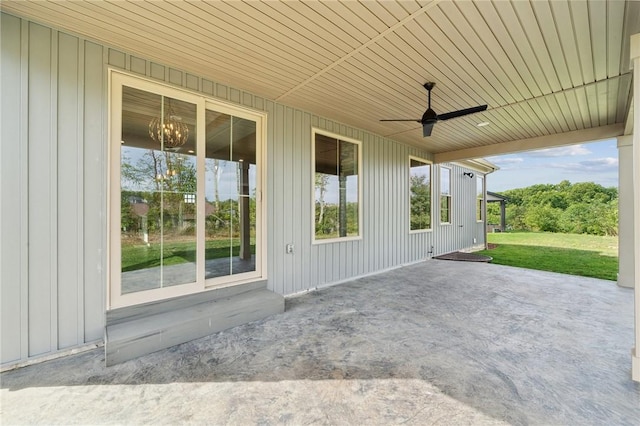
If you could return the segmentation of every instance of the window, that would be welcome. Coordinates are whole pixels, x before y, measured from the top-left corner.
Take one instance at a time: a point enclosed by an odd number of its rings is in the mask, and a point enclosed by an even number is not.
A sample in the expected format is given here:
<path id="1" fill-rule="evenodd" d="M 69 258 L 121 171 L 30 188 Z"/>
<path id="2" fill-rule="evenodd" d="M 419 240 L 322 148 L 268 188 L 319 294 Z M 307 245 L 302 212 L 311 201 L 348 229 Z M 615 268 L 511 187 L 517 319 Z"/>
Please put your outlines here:
<path id="1" fill-rule="evenodd" d="M 410 157 L 409 190 L 410 188 L 410 231 L 431 229 L 431 164 L 421 159 Z"/>
<path id="2" fill-rule="evenodd" d="M 450 179 L 451 175 L 451 169 L 445 167 L 441 167 L 440 170 L 440 222 L 446 224 L 451 223 L 451 183 Z"/>
<path id="3" fill-rule="evenodd" d="M 477 176 L 477 182 L 476 180 L 477 188 L 476 213 L 476 217 L 477 221 L 483 221 L 484 219 L 484 178 L 481 176 Z"/>
<path id="4" fill-rule="evenodd" d="M 121 307 L 203 291 L 207 287 L 261 279 L 261 230 L 262 207 L 259 201 L 261 152 L 263 114 L 205 99 L 201 96 L 111 71 L 110 189 L 110 251 L 109 308 Z"/>
<path id="5" fill-rule="evenodd" d="M 360 204 L 360 142 L 313 129 L 314 212 L 314 241 L 323 241 L 350 238 L 358 238 L 360 234 L 361 213 Z"/>

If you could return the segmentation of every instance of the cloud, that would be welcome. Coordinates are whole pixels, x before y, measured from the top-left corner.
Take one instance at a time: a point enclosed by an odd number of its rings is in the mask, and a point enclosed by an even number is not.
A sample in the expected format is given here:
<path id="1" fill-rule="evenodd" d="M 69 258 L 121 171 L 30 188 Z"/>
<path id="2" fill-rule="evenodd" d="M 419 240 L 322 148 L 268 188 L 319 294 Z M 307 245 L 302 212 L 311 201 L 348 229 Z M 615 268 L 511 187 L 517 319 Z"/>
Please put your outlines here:
<path id="1" fill-rule="evenodd" d="M 559 163 L 551 164 L 550 167 L 576 172 L 597 173 L 605 173 L 618 170 L 618 158 L 607 157 L 590 160 L 585 160 L 580 162 L 570 163 Z"/>
<path id="2" fill-rule="evenodd" d="M 539 183 L 557 183 L 563 180 L 569 180 L 574 183 L 591 181 L 606 186 L 618 186 L 618 153 L 614 139 L 600 142 L 574 145 L 542 150 L 542 152 L 523 152 L 486 158 L 500 167 L 488 180 L 490 190 L 497 191 L 529 186 Z"/>
<path id="3" fill-rule="evenodd" d="M 607 158 L 602 158 L 591 160 L 586 160 L 578 163 L 586 167 L 610 167 L 610 168 L 614 167 L 618 168 L 618 159 L 611 157 L 605 157 Z"/>
<path id="4" fill-rule="evenodd" d="M 530 152 L 526 153 L 527 156 L 534 157 L 544 157 L 542 158 L 555 157 L 578 156 L 592 154 L 589 150 L 581 144 L 576 145 L 554 148 L 544 149 Z"/>
<path id="5" fill-rule="evenodd" d="M 505 158 L 495 157 L 490 157 L 488 160 L 493 163 L 497 164 L 498 165 L 510 165 L 522 163 L 524 159 L 520 157 Z"/>
<path id="6" fill-rule="evenodd" d="M 496 165 L 503 171 L 514 170 L 521 170 L 527 167 L 523 167 L 524 158 L 518 157 L 490 157 L 486 159 Z"/>

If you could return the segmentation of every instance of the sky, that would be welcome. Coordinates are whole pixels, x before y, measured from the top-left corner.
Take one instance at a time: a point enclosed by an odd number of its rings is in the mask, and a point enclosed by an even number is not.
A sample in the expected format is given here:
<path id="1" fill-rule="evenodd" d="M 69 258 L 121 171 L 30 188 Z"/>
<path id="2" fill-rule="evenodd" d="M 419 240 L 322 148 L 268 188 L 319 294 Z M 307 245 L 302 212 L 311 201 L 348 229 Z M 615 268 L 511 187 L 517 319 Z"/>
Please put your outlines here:
<path id="1" fill-rule="evenodd" d="M 606 187 L 618 187 L 618 156 L 617 143 L 615 139 L 598 142 L 581 144 L 484 158 L 496 165 L 501 169 L 487 176 L 487 190 L 493 192 L 501 192 L 509 189 L 522 188 L 536 184 L 556 184 L 566 179 L 572 183 L 583 182 L 594 182 Z"/>

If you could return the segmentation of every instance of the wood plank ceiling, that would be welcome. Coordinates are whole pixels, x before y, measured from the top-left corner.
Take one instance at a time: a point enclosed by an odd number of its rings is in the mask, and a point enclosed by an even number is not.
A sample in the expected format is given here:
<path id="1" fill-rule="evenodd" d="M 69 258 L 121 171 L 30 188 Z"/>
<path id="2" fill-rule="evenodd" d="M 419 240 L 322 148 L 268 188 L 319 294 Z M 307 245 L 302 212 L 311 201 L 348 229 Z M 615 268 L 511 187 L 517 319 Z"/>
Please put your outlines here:
<path id="1" fill-rule="evenodd" d="M 603 128 L 605 134 L 622 134 L 630 103 L 629 36 L 640 31 L 640 2 L 611 0 L 495 1 L 263 1 L 231 2 L 49 1 L 29 2 L 4 0 L 2 10 L 59 28 L 220 82 L 437 153 L 442 153 L 573 132 L 588 138 L 590 129 Z M 432 108 L 440 113 L 488 103 L 487 112 L 437 123 L 431 137 L 423 138 L 420 124 L 413 122 L 379 122 L 381 118 L 420 118 L 426 108 L 426 92 L 422 86 L 427 80 L 438 83 L 432 93 Z M 479 128 L 478 122 L 491 123 Z"/>

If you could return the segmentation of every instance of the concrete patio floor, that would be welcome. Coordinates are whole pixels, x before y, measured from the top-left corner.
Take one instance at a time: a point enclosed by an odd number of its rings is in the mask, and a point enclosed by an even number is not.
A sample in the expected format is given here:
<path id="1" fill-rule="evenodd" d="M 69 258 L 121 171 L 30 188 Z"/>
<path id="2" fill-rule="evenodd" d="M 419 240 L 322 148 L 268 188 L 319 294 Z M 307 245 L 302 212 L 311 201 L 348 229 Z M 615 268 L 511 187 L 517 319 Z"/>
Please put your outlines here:
<path id="1" fill-rule="evenodd" d="M 640 424 L 640 385 L 630 379 L 630 350 L 633 343 L 633 290 L 618 288 L 614 282 L 481 263 L 432 260 L 287 299 L 286 313 L 107 368 L 100 349 L 2 373 L 1 424 L 258 424 L 558 424 Z"/>

